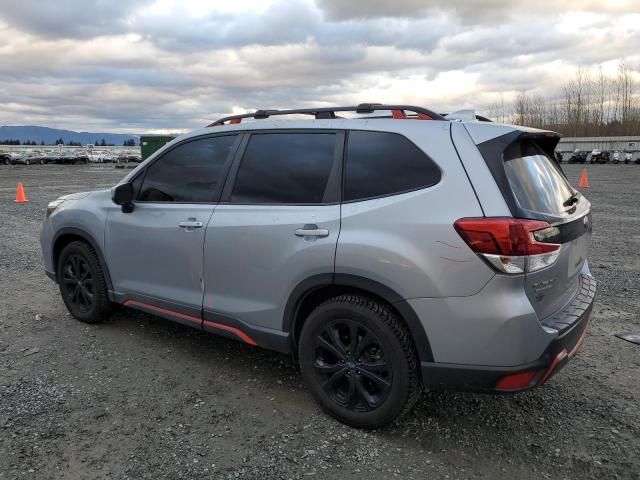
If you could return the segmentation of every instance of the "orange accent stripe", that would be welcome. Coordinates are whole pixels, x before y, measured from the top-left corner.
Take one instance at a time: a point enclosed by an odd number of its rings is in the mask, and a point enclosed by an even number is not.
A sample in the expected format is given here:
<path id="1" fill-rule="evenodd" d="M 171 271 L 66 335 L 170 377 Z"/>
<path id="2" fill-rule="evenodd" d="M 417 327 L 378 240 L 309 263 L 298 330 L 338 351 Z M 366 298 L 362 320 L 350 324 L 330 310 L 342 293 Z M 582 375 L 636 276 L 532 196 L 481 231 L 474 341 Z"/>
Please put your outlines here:
<path id="1" fill-rule="evenodd" d="M 570 359 L 571 358 L 576 355 L 576 354 L 581 347 L 585 340 L 591 323 L 591 317 L 590 317 L 586 326 L 580 338 L 574 347 L 568 355 Z"/>
<path id="2" fill-rule="evenodd" d="M 392 118 L 396 119 L 423 120 L 432 120 L 432 118 L 424 113 L 420 113 L 416 116 L 410 116 L 412 117 L 407 116 L 404 110 L 391 110 L 392 116 Z"/>
<path id="3" fill-rule="evenodd" d="M 212 327 L 231 332 L 248 344 L 256 347 L 257 344 L 252 338 L 237 328 L 217 323 L 204 320 L 200 318 L 166 309 L 134 300 L 128 300 L 124 302 L 124 306 L 138 306 L 156 312 L 200 324 L 204 323 L 205 324 Z"/>
<path id="4" fill-rule="evenodd" d="M 540 383 L 541 384 L 545 383 L 560 362 L 561 361 L 568 355 L 566 350 L 562 350 L 555 358 L 543 377 Z"/>
<path id="5" fill-rule="evenodd" d="M 583 344 L 590 326 L 591 322 L 591 318 L 589 318 L 588 322 L 578 341 L 571 351 L 569 352 L 565 349 L 559 352 L 546 372 L 540 383 L 541 384 L 545 383 L 557 366 L 565 357 L 570 358 L 576 355 L 576 354 Z"/>
<path id="6" fill-rule="evenodd" d="M 173 316 L 181 319 L 190 321 L 198 323 L 202 323 L 202 319 L 197 317 L 192 316 L 162 308 L 156 306 L 133 300 L 127 300 L 124 304 L 124 306 L 136 305 L 156 312 Z"/>
<path id="7" fill-rule="evenodd" d="M 240 330 L 236 328 L 230 326 L 209 321 L 203 319 L 203 323 L 208 326 L 228 331 L 233 333 L 240 338 L 245 342 L 253 346 L 257 345 L 255 341 L 246 334 Z"/>

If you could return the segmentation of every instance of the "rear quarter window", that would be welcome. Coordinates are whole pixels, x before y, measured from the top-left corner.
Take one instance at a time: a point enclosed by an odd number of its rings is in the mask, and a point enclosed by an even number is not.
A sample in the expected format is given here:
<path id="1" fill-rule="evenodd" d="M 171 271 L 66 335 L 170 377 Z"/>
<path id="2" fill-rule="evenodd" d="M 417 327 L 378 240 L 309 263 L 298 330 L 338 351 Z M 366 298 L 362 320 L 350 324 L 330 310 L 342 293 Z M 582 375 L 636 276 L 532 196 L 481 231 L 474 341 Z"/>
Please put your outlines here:
<path id="1" fill-rule="evenodd" d="M 350 131 L 348 135 L 346 162 L 344 172 L 344 201 L 354 201 L 396 194 L 427 187 L 437 184 L 441 177 L 441 172 L 438 166 L 419 148 L 408 139 L 400 134 L 384 132 L 364 131 Z"/>

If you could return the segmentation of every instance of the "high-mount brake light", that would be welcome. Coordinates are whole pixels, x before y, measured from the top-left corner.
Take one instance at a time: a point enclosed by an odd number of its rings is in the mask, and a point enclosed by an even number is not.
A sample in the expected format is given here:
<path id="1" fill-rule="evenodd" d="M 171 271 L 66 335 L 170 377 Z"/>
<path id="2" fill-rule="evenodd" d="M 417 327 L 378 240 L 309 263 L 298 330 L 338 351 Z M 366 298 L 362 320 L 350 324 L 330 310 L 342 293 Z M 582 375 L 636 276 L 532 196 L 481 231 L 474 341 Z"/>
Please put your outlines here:
<path id="1" fill-rule="evenodd" d="M 472 250 L 484 258 L 499 272 L 510 274 L 518 274 L 540 270 L 554 264 L 559 256 L 560 244 L 543 242 L 546 239 L 556 237 L 558 232 L 556 228 L 543 221 L 502 217 L 481 217 L 479 218 L 463 218 L 456 221 L 454 227 L 459 234 Z"/>

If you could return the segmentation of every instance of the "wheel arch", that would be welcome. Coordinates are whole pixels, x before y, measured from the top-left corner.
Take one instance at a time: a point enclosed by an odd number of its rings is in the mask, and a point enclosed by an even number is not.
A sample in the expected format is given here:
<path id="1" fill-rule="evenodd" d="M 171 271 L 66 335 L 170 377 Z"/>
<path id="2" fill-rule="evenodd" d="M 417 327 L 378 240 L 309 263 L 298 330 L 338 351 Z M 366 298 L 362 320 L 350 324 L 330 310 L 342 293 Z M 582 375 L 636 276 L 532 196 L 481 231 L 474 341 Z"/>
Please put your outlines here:
<path id="1" fill-rule="evenodd" d="M 54 272 L 57 280 L 57 271 L 59 256 L 65 246 L 74 241 L 83 241 L 91 246 L 98 257 L 105 279 L 109 293 L 109 297 L 112 297 L 113 286 L 107 265 L 101 249 L 93 236 L 84 230 L 76 227 L 65 227 L 56 232 L 54 237 L 52 255 Z"/>
<path id="2" fill-rule="evenodd" d="M 297 346 L 299 335 L 307 315 L 320 303 L 333 297 L 349 292 L 376 297 L 394 310 L 404 322 L 409 330 L 420 360 L 424 362 L 433 362 L 432 352 L 428 338 L 423 326 L 413 308 L 394 290 L 378 282 L 365 277 L 348 274 L 322 274 L 308 278 L 297 285 L 291 294 L 285 307 L 283 323 L 283 331 L 289 334 L 292 351 L 297 353 Z"/>

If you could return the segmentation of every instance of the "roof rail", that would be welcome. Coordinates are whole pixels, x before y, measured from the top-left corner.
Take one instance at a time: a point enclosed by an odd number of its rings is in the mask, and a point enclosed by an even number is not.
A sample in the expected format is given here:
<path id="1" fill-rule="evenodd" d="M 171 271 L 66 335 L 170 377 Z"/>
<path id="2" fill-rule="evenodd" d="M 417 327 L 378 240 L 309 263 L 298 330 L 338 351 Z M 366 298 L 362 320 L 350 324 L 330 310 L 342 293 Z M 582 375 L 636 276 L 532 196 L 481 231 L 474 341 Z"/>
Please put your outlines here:
<path id="1" fill-rule="evenodd" d="M 301 115 L 312 115 L 317 119 L 326 119 L 341 118 L 336 116 L 336 112 L 355 112 L 359 114 L 369 114 L 379 111 L 392 111 L 392 118 L 401 119 L 409 119 L 430 120 L 447 121 L 442 115 L 425 108 L 409 105 L 389 105 L 377 103 L 363 103 L 356 106 L 330 107 L 298 109 L 284 110 L 258 110 L 253 113 L 242 114 L 225 117 L 209 124 L 207 127 L 218 126 L 226 124 L 239 124 L 243 118 L 264 119 L 274 116 L 303 114 Z M 414 115 L 407 115 L 406 112 L 413 112 Z"/>

